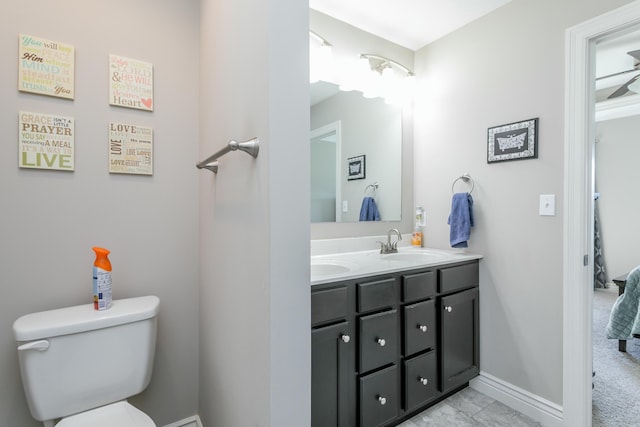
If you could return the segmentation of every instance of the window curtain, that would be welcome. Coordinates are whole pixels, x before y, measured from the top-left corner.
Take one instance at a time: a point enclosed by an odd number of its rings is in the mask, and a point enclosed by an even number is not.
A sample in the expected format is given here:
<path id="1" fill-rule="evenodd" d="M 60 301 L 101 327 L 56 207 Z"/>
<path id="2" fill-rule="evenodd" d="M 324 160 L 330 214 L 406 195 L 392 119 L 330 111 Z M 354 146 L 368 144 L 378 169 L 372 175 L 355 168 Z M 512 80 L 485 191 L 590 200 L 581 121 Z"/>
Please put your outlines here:
<path id="1" fill-rule="evenodd" d="M 598 205 L 597 201 L 600 196 L 596 192 L 594 206 L 594 288 L 608 288 L 607 284 L 608 280 L 606 270 L 602 244 L 599 215 L 598 210 Z"/>

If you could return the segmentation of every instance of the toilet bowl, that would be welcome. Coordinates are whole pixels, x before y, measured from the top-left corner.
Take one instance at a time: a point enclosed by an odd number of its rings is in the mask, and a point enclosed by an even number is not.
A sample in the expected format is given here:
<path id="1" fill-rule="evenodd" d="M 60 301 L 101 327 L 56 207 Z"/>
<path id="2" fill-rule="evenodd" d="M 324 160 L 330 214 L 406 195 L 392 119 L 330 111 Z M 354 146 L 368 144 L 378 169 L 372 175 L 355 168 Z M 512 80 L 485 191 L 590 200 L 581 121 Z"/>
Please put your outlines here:
<path id="1" fill-rule="evenodd" d="M 92 410 L 67 417 L 59 422 L 55 427 L 156 427 L 155 424 L 148 415 L 134 407 L 125 401 L 121 401 Z"/>
<path id="2" fill-rule="evenodd" d="M 27 402 L 33 418 L 44 423 L 46 427 L 53 426 L 56 419 L 61 419 L 55 427 L 157 427 L 150 417 L 127 402 L 128 398 L 142 392 L 150 382 L 155 352 L 159 299 L 153 295 L 143 297 L 114 300 L 110 309 L 102 311 L 94 310 L 93 303 L 24 315 L 15 321 L 13 327 L 18 349 L 21 376 Z"/>

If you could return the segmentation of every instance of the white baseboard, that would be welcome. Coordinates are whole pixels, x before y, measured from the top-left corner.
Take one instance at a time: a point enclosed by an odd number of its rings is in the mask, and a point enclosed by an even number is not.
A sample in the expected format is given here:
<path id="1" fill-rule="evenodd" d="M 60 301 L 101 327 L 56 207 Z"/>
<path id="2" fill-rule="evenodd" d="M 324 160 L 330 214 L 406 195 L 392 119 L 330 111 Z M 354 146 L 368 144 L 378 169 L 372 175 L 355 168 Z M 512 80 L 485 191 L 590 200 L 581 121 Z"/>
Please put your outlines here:
<path id="1" fill-rule="evenodd" d="M 563 427 L 563 408 L 556 404 L 491 375 L 485 372 L 481 371 L 479 376 L 470 381 L 470 387 L 526 415 L 547 427 Z"/>
<path id="2" fill-rule="evenodd" d="M 169 424 L 163 427 L 203 427 L 203 426 L 200 419 L 198 415 L 194 415 L 194 416 Z"/>

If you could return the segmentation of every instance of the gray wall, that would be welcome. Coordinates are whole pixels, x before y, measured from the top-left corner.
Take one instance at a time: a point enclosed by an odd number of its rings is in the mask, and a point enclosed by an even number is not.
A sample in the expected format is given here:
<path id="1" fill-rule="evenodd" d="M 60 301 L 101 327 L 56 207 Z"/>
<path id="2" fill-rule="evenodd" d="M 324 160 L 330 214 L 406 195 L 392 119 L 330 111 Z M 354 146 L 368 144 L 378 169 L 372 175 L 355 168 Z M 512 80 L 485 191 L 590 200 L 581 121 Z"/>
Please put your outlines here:
<path id="1" fill-rule="evenodd" d="M 638 188 L 638 159 L 640 159 L 640 146 L 637 135 L 640 128 L 640 116 L 632 116 L 597 123 L 597 142 L 595 146 L 596 182 L 596 191 L 602 195 L 596 203 L 599 207 L 602 242 L 608 276 L 609 280 L 626 273 L 640 264 L 637 247 L 637 242 L 640 235 L 640 223 L 637 219 L 640 208 L 640 200 L 637 196 Z"/>
<path id="2" fill-rule="evenodd" d="M 310 351 L 309 212 L 310 192 L 308 62 L 308 4 L 295 0 L 203 0 L 201 17 L 202 39 L 201 52 L 201 123 L 200 156 L 204 158 L 223 147 L 229 139 L 260 138 L 261 146 L 257 160 L 241 152 L 232 152 L 221 158 L 219 173 L 215 176 L 204 170 L 200 176 L 201 285 L 200 294 L 200 413 L 205 426 L 304 426 L 310 423 Z"/>
<path id="3" fill-rule="evenodd" d="M 450 210 L 451 186 L 456 177 L 468 171 L 475 181 L 474 199 L 476 225 L 471 234 L 469 251 L 483 254 L 485 258 L 481 261 L 481 365 L 483 371 L 558 404 L 562 404 L 562 276 L 564 108 L 564 45 L 565 29 L 628 2 L 620 0 L 602 0 L 592 1 L 514 0 L 509 4 L 418 51 L 416 55 L 416 74 L 422 83 L 415 107 L 415 203 L 426 208 L 427 218 L 425 245 L 432 247 L 449 247 L 447 218 Z M 538 159 L 486 164 L 487 128 L 536 117 L 540 118 Z M 539 194 L 556 194 L 556 217 L 543 217 L 538 215 Z"/>
<path id="4" fill-rule="evenodd" d="M 92 290 L 91 270 L 94 257 L 90 247 L 98 244 L 112 250 L 114 299 L 155 293 L 161 300 L 156 360 L 150 387 L 132 402 L 150 415 L 159 426 L 197 413 L 198 349 L 198 227 L 196 162 L 198 131 L 198 1 L 159 0 L 89 2 L 76 0 L 27 2 L 8 0 L 3 2 L 0 30 L 0 51 L 4 55 L 0 84 L 0 139 L 4 148 L 0 161 L 0 194 L 3 200 L 0 227 L 0 290 L 0 426 L 42 426 L 31 418 L 24 398 L 12 328 L 13 321 L 25 313 L 91 302 Z M 17 92 L 17 57 L 19 32 L 70 44 L 76 47 L 75 101 Z M 23 110 L 75 117 L 75 172 L 18 169 L 18 113 Z M 109 120 L 153 127 L 154 136 L 154 176 L 110 175 L 107 169 Z M 112 53 L 153 63 L 155 112 L 147 112 L 108 106 L 108 55 Z"/>

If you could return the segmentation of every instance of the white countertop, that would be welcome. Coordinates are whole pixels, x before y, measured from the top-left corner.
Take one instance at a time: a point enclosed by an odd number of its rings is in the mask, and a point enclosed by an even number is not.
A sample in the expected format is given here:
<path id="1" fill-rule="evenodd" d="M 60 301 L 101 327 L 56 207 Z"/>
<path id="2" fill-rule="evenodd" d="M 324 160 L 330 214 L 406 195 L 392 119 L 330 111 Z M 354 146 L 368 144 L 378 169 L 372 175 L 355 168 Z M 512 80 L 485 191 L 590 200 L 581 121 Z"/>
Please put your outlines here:
<path id="1" fill-rule="evenodd" d="M 378 250 L 371 250 L 333 253 L 311 256 L 311 285 L 315 285 L 380 274 L 429 267 L 477 259 L 482 259 L 481 255 L 468 253 L 458 250 L 433 249 L 406 246 L 398 248 L 398 252 L 393 254 L 380 254 Z"/>

